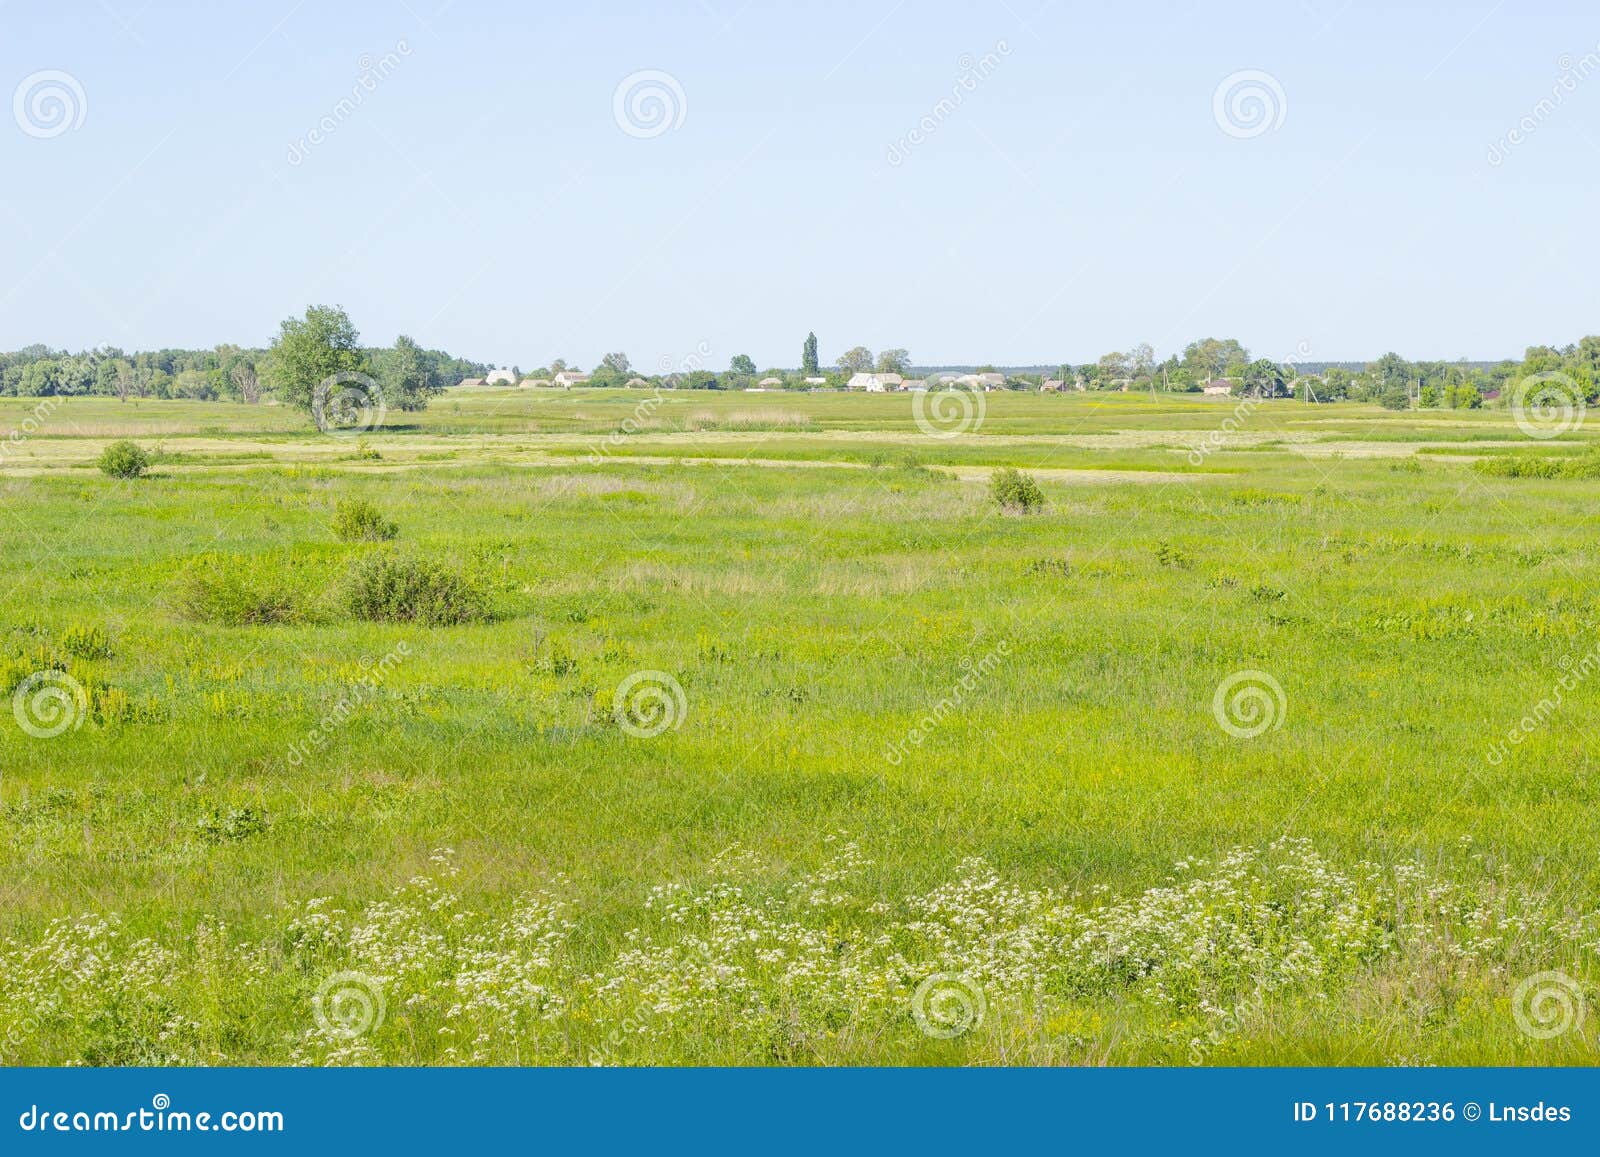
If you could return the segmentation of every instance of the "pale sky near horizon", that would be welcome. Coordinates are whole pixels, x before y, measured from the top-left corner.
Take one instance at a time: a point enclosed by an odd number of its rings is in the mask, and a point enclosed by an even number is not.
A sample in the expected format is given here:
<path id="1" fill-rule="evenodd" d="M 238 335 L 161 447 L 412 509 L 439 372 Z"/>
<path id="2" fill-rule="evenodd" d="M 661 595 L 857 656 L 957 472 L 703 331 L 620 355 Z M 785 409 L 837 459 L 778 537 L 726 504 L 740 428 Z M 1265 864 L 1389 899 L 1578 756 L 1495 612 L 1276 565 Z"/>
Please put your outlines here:
<path id="1" fill-rule="evenodd" d="M 918 364 L 1080 362 L 1148 340 L 1162 357 L 1200 336 L 1229 336 L 1274 359 L 1496 358 L 1598 332 L 1593 192 L 1600 163 L 1600 9 L 1582 4 L 1369 2 L 1040 4 L 1031 0 L 525 5 L 493 0 L 383 0 L 350 4 L 7 0 L 0 5 L 0 75 L 12 115 L 0 120 L 0 347 L 265 345 L 281 319 L 311 302 L 343 304 L 371 345 L 403 333 L 465 357 L 531 368 L 559 355 L 586 368 L 618 348 L 649 372 L 698 355 L 714 370 L 746 352 L 760 365 L 796 366 L 805 332 L 816 330 L 825 362 L 852 345 L 907 347 Z M 629 106 L 627 81 L 668 105 Z M 1230 108 L 1225 80 L 1246 99 Z"/>

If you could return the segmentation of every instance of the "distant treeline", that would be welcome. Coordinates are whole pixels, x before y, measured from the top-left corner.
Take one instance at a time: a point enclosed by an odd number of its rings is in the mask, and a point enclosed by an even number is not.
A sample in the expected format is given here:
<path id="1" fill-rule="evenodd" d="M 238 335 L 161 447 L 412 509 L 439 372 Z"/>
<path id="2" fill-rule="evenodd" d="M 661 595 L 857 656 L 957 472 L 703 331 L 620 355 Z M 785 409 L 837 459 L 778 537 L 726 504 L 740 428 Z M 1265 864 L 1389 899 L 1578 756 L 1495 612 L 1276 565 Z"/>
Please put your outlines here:
<path id="1" fill-rule="evenodd" d="M 111 346 L 74 353 L 33 344 L 15 352 L 0 353 L 0 395 L 41 396 L 88 395 L 169 399 L 226 400 L 253 403 L 274 392 L 264 382 L 267 350 L 225 345 L 203 350 L 175 349 L 129 352 Z M 425 351 L 442 379 L 451 382 L 486 372 L 486 366 L 439 351 Z M 387 352 L 374 349 L 366 352 L 375 363 Z"/>
<path id="2" fill-rule="evenodd" d="M 1411 361 L 1392 351 L 1371 362 L 1256 358 L 1236 339 L 1204 338 L 1161 361 L 1148 343 L 1106 354 L 1092 363 L 1000 370 L 991 365 L 913 368 L 908 351 L 899 347 L 874 354 L 864 346 L 853 347 L 824 370 L 814 333 L 802 345 L 802 368 L 759 370 L 748 355 L 734 355 L 726 372 L 711 371 L 697 354 L 669 373 L 640 377 L 624 352 L 609 353 L 582 385 L 710 389 L 843 387 L 854 373 L 871 371 L 937 379 L 962 373 L 1000 373 L 1011 390 L 1039 389 L 1049 381 L 1066 390 L 1195 392 L 1222 387 L 1235 394 L 1262 397 L 1300 396 L 1308 401 L 1364 400 L 1393 408 L 1424 407 L 1475 408 L 1526 377 L 1554 378 L 1561 389 L 1592 401 L 1600 394 L 1600 337 L 1591 336 L 1564 347 L 1531 346 L 1520 361 Z M 393 349 L 365 348 L 341 309 L 313 306 L 303 319 L 289 319 L 269 350 L 223 345 L 204 350 L 172 349 L 127 353 L 112 346 L 74 353 L 36 345 L 0 355 L 0 394 L 28 396 L 92 395 L 257 402 L 267 395 L 309 409 L 316 372 L 365 370 L 381 377 L 403 409 L 426 404 L 426 397 L 463 380 L 484 377 L 489 365 L 418 347 L 402 336 Z M 528 375 L 512 369 L 510 379 L 539 383 L 576 368 L 556 358 Z"/>

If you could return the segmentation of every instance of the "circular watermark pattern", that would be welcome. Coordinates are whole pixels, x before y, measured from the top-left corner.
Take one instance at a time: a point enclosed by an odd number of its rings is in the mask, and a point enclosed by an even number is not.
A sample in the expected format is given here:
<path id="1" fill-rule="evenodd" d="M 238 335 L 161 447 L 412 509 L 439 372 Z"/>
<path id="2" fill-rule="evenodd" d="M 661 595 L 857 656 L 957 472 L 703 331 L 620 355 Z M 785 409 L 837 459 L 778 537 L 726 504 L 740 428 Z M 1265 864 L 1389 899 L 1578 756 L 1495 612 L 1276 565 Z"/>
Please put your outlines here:
<path id="1" fill-rule="evenodd" d="M 381 385 L 369 375 L 353 371 L 341 371 L 319 382 L 313 393 L 313 418 L 319 430 L 335 437 L 351 438 L 361 436 L 382 425 L 386 414 L 386 405 Z"/>
<path id="2" fill-rule="evenodd" d="M 13 715 L 23 731 L 36 738 L 48 739 L 79 728 L 88 714 L 88 699 L 84 687 L 72 676 L 61 670 L 44 670 L 30 675 L 18 686 L 13 696 Z"/>
<path id="3" fill-rule="evenodd" d="M 679 681 L 668 673 L 656 670 L 642 670 L 629 675 L 618 685 L 613 698 L 613 712 L 618 725 L 626 734 L 638 738 L 652 738 L 681 725 L 687 713 L 686 695 Z"/>
<path id="4" fill-rule="evenodd" d="M 1514 390 L 1511 409 L 1516 424 L 1525 435 L 1540 440 L 1552 439 L 1579 428 L 1586 417 L 1586 403 L 1583 391 L 1569 375 L 1558 371 L 1533 374 L 1519 381 Z"/>
<path id="5" fill-rule="evenodd" d="M 87 98 L 81 83 L 69 73 L 58 70 L 42 70 L 25 76 L 13 92 L 13 113 L 15 121 L 26 135 L 40 139 L 47 139 L 59 136 L 82 125 L 87 115 Z"/>
<path id="6" fill-rule="evenodd" d="M 660 70 L 641 70 L 624 77 L 613 93 L 613 115 L 618 127 L 630 136 L 641 139 L 655 138 L 682 126 L 686 115 L 686 97 L 682 86 L 674 75 Z"/>
<path id="7" fill-rule="evenodd" d="M 1512 996 L 1512 1013 L 1518 1027 L 1524 1034 L 1535 1039 L 1552 1039 L 1582 1026 L 1586 1008 L 1581 986 L 1575 979 L 1560 971 L 1545 971 L 1528 976 L 1518 985 Z"/>
<path id="8" fill-rule="evenodd" d="M 986 999 L 982 988 L 965 976 L 953 973 L 936 973 L 922 980 L 912 996 L 912 1012 L 917 1025 L 925 1035 L 941 1039 L 950 1039 L 981 1027 L 987 1010 Z"/>
<path id="9" fill-rule="evenodd" d="M 1275 76 L 1262 70 L 1249 69 L 1231 73 L 1219 83 L 1213 94 L 1213 116 L 1219 128 L 1228 135 L 1237 139 L 1248 139 L 1258 137 L 1281 126 L 1286 116 L 1287 104 L 1284 89 Z"/>
<path id="10" fill-rule="evenodd" d="M 386 998 L 382 982 L 370 975 L 354 971 L 341 971 L 326 978 L 319 987 L 313 999 L 313 1013 L 319 1028 L 329 1036 L 347 1040 L 353 1040 L 382 1026 L 386 1012 Z"/>
<path id="11" fill-rule="evenodd" d="M 156 1093 L 152 1099 L 152 1107 L 159 1112 L 170 1107 L 171 1103 L 171 1099 L 169 1095 L 164 1093 Z"/>
<path id="12" fill-rule="evenodd" d="M 1253 738 L 1282 726 L 1287 706 L 1285 693 L 1280 683 L 1270 674 L 1257 670 L 1242 670 L 1229 675 L 1216 687 L 1212 705 L 1213 715 L 1224 731 L 1237 738 Z"/>
<path id="13" fill-rule="evenodd" d="M 918 429 L 927 436 L 943 439 L 957 437 L 966 433 L 974 433 L 981 428 L 986 412 L 986 401 L 984 392 L 962 388 L 946 388 L 914 392 L 912 400 L 913 416 Z"/>

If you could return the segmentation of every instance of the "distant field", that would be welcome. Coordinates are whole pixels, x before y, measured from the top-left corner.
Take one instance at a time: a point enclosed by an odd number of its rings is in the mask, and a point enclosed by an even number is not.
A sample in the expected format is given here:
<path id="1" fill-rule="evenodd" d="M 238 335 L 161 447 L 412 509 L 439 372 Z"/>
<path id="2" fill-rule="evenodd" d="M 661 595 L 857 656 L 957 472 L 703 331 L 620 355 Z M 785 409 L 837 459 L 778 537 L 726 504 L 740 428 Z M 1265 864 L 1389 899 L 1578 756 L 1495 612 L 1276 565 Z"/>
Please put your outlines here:
<path id="1" fill-rule="evenodd" d="M 1598 982 L 1600 553 L 1593 480 L 1489 477 L 1472 467 L 1483 455 L 1587 455 L 1592 428 L 1532 441 L 1503 410 L 1391 413 L 1372 407 L 1160 397 L 986 395 L 982 421 L 928 433 L 905 396 L 483 390 L 453 392 L 358 439 L 328 437 L 280 406 L 0 398 L 0 690 L 0 879 L 0 1061 L 7 1063 L 1594 1063 L 1598 1025 L 1577 1013 Z M 361 619 L 349 599 L 363 560 L 393 555 L 448 569 L 483 603 L 476 621 L 441 626 Z M 1048 501 L 1041 513 L 1004 514 L 990 498 L 988 474 L 1006 465 L 1034 472 Z M 340 502 L 360 498 L 399 525 L 393 542 L 343 542 L 332 531 Z M 116 482 L 94 468 L 103 447 L 122 437 L 157 453 L 149 477 Z"/>

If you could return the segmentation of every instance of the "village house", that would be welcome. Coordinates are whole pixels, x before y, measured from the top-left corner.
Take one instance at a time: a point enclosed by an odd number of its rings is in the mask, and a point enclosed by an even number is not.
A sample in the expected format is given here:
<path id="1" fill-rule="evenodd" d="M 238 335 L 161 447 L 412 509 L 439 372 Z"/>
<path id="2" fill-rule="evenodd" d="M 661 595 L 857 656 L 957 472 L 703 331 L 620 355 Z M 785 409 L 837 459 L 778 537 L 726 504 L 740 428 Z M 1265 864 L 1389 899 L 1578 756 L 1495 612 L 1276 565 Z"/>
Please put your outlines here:
<path id="1" fill-rule="evenodd" d="M 458 387 L 471 387 L 482 386 L 485 380 L 481 378 L 464 378 L 458 385 Z"/>
<path id="2" fill-rule="evenodd" d="M 927 387 L 926 379 L 905 379 L 899 388 L 904 391 L 925 391 Z"/>
<path id="3" fill-rule="evenodd" d="M 1047 378 L 1042 381 L 1040 388 L 1041 392 L 1063 392 L 1065 388 L 1065 383 L 1063 379 Z"/>
<path id="4" fill-rule="evenodd" d="M 498 368 L 490 371 L 483 380 L 484 384 L 491 385 L 500 384 L 515 385 L 517 381 L 517 374 L 509 368 Z"/>
<path id="5" fill-rule="evenodd" d="M 519 384 L 523 387 L 530 388 L 538 388 L 542 387 L 547 388 L 553 385 L 549 378 L 526 378 Z"/>
<path id="6" fill-rule="evenodd" d="M 1235 383 L 1229 379 L 1214 379 L 1203 383 L 1202 388 L 1202 393 L 1207 396 L 1226 396 L 1231 394 Z"/>
<path id="7" fill-rule="evenodd" d="M 556 374 L 553 379 L 553 385 L 562 388 L 570 388 L 574 385 L 583 383 L 588 381 L 591 376 L 587 373 L 576 371 L 563 371 Z"/>
<path id="8" fill-rule="evenodd" d="M 904 380 L 901 375 L 894 373 L 857 372 L 848 381 L 847 388 L 853 390 L 863 390 L 867 392 L 884 392 L 900 389 Z"/>

